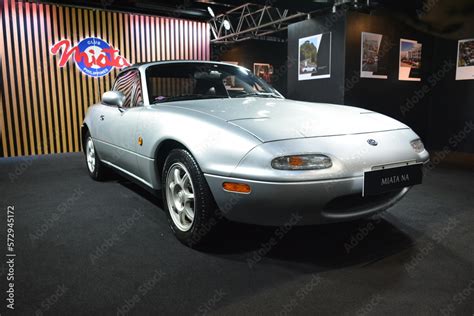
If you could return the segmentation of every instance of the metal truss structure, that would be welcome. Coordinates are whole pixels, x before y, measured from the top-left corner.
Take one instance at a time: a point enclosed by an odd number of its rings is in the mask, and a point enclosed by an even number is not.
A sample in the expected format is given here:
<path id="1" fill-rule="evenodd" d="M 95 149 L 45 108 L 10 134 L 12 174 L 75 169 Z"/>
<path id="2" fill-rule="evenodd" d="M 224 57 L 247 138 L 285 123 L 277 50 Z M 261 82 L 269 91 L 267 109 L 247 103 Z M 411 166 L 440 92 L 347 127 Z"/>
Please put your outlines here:
<path id="1" fill-rule="evenodd" d="M 213 37 L 210 42 L 217 43 L 223 43 L 238 42 L 254 38 L 263 38 L 271 34 L 287 29 L 288 25 L 291 20 L 303 20 L 308 14 L 299 12 L 292 12 L 288 9 L 283 10 L 268 5 L 262 6 L 250 3 L 246 3 L 230 10 L 222 14 L 216 16 L 209 21 Z"/>

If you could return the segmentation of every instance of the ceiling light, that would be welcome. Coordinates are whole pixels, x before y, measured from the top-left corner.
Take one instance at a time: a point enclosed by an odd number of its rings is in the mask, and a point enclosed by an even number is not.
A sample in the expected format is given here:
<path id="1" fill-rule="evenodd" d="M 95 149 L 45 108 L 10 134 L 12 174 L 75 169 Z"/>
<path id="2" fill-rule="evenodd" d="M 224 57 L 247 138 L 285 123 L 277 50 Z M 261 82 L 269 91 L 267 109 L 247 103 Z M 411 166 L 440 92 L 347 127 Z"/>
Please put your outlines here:
<path id="1" fill-rule="evenodd" d="M 211 17 L 214 18 L 215 16 L 215 14 L 212 8 L 211 7 L 207 7 L 207 10 Z"/>
<path id="2" fill-rule="evenodd" d="M 223 23 L 223 27 L 224 25 L 225 30 L 228 30 L 226 31 L 230 30 L 231 26 L 229 21 L 228 20 L 224 20 Z"/>

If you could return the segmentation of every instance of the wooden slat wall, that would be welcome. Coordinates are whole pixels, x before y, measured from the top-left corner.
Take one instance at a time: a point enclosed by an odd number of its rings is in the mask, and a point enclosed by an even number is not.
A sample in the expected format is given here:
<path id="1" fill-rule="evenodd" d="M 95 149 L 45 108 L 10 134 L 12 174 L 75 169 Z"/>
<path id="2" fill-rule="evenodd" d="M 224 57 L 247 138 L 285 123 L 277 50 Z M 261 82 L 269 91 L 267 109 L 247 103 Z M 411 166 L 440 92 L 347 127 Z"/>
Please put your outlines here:
<path id="1" fill-rule="evenodd" d="M 59 55 L 51 55 L 49 51 L 51 45 L 62 39 L 70 39 L 75 46 L 82 38 L 93 36 L 102 38 L 117 49 L 131 64 L 150 61 L 181 59 L 194 60 L 210 60 L 210 36 L 208 24 L 204 23 L 164 17 L 148 16 L 54 5 L 2 0 L 0 19 L 0 147 L 0 156 L 7 157 L 80 151 L 80 134 L 79 129 L 88 107 L 99 100 L 102 93 L 110 89 L 119 70 L 114 70 L 102 78 L 87 77 L 77 69 L 72 60 L 63 68 L 58 68 Z"/>

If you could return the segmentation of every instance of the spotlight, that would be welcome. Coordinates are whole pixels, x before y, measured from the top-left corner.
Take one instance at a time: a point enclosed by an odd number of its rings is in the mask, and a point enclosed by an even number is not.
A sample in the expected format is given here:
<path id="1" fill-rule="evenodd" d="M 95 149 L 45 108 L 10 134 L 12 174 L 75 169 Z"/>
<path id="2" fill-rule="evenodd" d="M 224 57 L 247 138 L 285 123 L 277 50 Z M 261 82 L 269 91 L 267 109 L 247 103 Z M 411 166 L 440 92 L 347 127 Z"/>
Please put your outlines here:
<path id="1" fill-rule="evenodd" d="M 211 17 L 214 18 L 215 16 L 215 14 L 212 8 L 211 7 L 207 7 L 207 10 Z"/>
<path id="2" fill-rule="evenodd" d="M 224 20 L 223 23 L 223 27 L 224 25 L 225 30 L 228 30 L 226 31 L 230 30 L 231 26 L 229 21 L 228 20 Z"/>

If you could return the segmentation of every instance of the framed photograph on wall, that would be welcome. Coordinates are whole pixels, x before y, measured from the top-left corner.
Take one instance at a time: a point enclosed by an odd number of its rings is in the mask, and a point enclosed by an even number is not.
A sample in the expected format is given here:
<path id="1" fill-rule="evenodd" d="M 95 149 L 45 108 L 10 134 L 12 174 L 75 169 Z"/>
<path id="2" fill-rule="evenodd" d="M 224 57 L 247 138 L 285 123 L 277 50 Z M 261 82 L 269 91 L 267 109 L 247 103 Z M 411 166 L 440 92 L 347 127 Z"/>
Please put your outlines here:
<path id="1" fill-rule="evenodd" d="M 385 45 L 384 36 L 380 34 L 363 32 L 361 34 L 361 78 L 387 79 L 387 73 L 388 73 L 385 61 L 385 56 L 389 49 L 389 45 Z"/>
<path id="2" fill-rule="evenodd" d="M 299 39 L 298 46 L 298 81 L 315 79 L 330 78 L 331 68 L 331 32 L 319 34 Z"/>
<path id="3" fill-rule="evenodd" d="M 263 63 L 254 63 L 253 66 L 253 70 L 255 75 L 261 78 L 267 82 L 267 83 L 271 83 L 271 77 L 273 73 L 273 67 L 271 64 Z"/>
<path id="4" fill-rule="evenodd" d="M 458 40 L 457 64 L 456 71 L 456 80 L 474 80 L 474 38 L 470 39 Z"/>
<path id="5" fill-rule="evenodd" d="M 421 81 L 421 64 L 422 44 L 417 42 L 417 41 L 405 39 L 400 39 L 399 69 L 399 80 L 406 81 Z"/>

